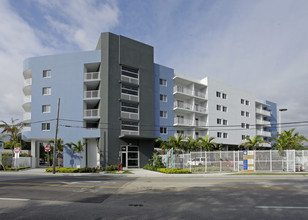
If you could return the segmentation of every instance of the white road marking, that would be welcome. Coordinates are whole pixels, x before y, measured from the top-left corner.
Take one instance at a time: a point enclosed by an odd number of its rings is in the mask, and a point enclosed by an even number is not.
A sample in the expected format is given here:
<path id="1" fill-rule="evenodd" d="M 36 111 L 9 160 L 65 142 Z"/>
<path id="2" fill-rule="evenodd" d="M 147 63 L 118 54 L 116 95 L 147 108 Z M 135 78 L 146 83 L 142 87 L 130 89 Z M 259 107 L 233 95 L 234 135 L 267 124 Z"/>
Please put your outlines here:
<path id="1" fill-rule="evenodd" d="M 267 209 L 308 209 L 308 207 L 298 207 L 284 206 L 256 206 L 256 208 Z"/>
<path id="2" fill-rule="evenodd" d="M 0 198 L 0 200 L 4 200 L 17 201 L 29 201 L 30 199 L 14 198 Z"/>

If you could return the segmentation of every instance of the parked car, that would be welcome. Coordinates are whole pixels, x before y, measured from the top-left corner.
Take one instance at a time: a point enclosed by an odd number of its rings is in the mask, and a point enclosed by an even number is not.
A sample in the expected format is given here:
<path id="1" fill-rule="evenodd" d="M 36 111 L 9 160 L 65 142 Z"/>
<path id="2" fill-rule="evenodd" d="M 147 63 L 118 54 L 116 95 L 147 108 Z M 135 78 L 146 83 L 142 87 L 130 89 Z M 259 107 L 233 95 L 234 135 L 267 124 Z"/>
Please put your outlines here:
<path id="1" fill-rule="evenodd" d="M 203 165 L 204 167 L 205 163 L 205 158 L 198 157 L 196 158 L 195 158 L 191 160 L 187 161 L 186 165 L 189 166 L 201 166 Z"/>

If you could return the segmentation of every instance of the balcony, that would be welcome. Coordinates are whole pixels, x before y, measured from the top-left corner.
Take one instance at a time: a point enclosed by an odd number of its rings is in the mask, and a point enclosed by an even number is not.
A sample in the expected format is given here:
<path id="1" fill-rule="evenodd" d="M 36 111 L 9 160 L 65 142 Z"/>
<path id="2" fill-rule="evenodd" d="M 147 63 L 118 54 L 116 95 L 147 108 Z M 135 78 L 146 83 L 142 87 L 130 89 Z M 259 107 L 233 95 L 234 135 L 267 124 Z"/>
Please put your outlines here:
<path id="1" fill-rule="evenodd" d="M 193 109 L 191 104 L 179 102 L 174 102 L 174 108 L 177 109 L 177 108 L 180 109 L 185 110 L 192 111 L 192 109 Z"/>
<path id="2" fill-rule="evenodd" d="M 133 113 L 121 111 L 121 118 L 135 120 L 139 120 L 139 114 L 137 113 Z"/>
<path id="3" fill-rule="evenodd" d="M 24 82 L 24 86 L 28 86 L 32 85 L 32 78 L 27 78 L 29 79 L 25 79 Z"/>
<path id="4" fill-rule="evenodd" d="M 261 120 L 257 119 L 256 122 L 257 126 L 258 125 L 270 126 L 271 124 L 271 122 L 269 121 Z"/>
<path id="5" fill-rule="evenodd" d="M 133 136 L 139 135 L 139 131 L 125 130 L 121 130 L 121 136 L 130 135 L 135 135 Z"/>
<path id="6" fill-rule="evenodd" d="M 133 95 L 122 93 L 121 94 L 121 98 L 122 100 L 126 100 L 135 102 L 139 102 L 139 96 Z"/>
<path id="7" fill-rule="evenodd" d="M 28 103 L 31 102 L 32 98 L 31 95 L 27 95 L 29 96 L 24 96 L 24 103 Z"/>
<path id="8" fill-rule="evenodd" d="M 23 114 L 23 122 L 27 121 L 31 121 L 31 113 L 29 112 L 27 112 Z"/>
<path id="9" fill-rule="evenodd" d="M 174 126 L 193 126 L 194 122 L 193 124 L 193 120 L 186 119 L 182 118 L 174 118 Z"/>
<path id="10" fill-rule="evenodd" d="M 100 90 L 92 90 L 88 91 L 84 91 L 84 99 L 95 99 L 100 98 Z"/>
<path id="11" fill-rule="evenodd" d="M 270 137 L 271 137 L 271 132 L 261 130 L 257 130 L 256 134 L 257 132 L 257 135 L 261 136 Z"/>
<path id="12" fill-rule="evenodd" d="M 84 73 L 84 81 L 99 80 L 100 80 L 100 73 L 98 72 L 86 72 L 88 73 Z"/>
<path id="13" fill-rule="evenodd" d="M 133 84 L 139 85 L 139 79 L 137 78 L 127 76 L 123 75 L 121 75 L 121 81 L 124 82 L 130 83 Z"/>
<path id="14" fill-rule="evenodd" d="M 206 114 L 207 109 L 204 107 L 199 106 L 195 106 L 194 109 L 195 112 L 202 113 Z"/>
<path id="15" fill-rule="evenodd" d="M 98 118 L 99 116 L 99 109 L 86 109 L 88 110 L 84 110 L 84 118 Z"/>
<path id="16" fill-rule="evenodd" d="M 200 127 L 204 127 L 207 126 L 207 123 L 203 121 L 195 121 L 194 124 L 194 126 Z"/>
<path id="17" fill-rule="evenodd" d="M 256 113 L 259 114 L 266 116 L 271 116 L 271 112 L 269 111 L 258 108 L 256 108 Z"/>
<path id="18" fill-rule="evenodd" d="M 204 99 L 206 98 L 206 94 L 202 92 L 196 90 L 192 90 L 185 87 L 179 86 L 175 86 L 173 92 L 176 93 L 177 93 L 189 96 L 198 97 Z"/>

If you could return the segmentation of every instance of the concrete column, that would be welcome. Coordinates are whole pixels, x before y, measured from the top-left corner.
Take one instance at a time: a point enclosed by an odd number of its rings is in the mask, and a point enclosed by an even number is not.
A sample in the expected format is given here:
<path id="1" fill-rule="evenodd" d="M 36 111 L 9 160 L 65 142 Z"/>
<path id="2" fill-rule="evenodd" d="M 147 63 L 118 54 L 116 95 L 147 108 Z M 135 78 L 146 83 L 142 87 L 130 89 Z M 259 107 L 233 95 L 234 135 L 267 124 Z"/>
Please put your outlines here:
<path id="1" fill-rule="evenodd" d="M 31 168 L 36 168 L 38 166 L 37 161 L 37 157 L 38 159 L 39 155 L 37 155 L 36 142 L 35 140 L 31 140 L 31 149 L 32 161 Z"/>

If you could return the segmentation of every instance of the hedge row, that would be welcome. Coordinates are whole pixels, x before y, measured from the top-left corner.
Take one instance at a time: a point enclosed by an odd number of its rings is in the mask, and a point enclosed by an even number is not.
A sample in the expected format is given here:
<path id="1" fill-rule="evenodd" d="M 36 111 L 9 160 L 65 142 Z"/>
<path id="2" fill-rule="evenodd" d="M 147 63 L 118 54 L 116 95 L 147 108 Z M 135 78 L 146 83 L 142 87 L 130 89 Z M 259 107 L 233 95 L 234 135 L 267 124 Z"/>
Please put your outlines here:
<path id="1" fill-rule="evenodd" d="M 162 168 L 158 168 L 157 171 L 160 172 L 168 174 L 187 174 L 191 172 L 188 170 L 180 169 L 176 168 L 170 169 Z"/>

